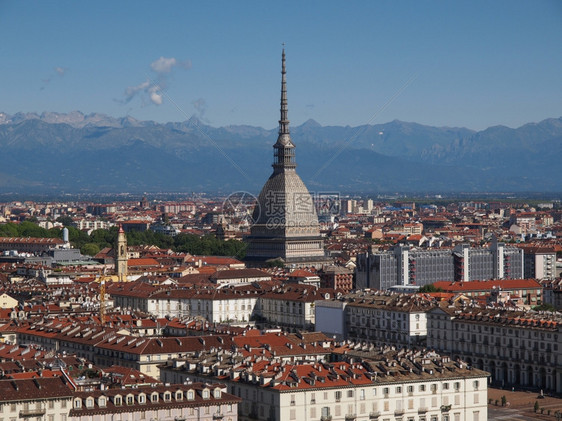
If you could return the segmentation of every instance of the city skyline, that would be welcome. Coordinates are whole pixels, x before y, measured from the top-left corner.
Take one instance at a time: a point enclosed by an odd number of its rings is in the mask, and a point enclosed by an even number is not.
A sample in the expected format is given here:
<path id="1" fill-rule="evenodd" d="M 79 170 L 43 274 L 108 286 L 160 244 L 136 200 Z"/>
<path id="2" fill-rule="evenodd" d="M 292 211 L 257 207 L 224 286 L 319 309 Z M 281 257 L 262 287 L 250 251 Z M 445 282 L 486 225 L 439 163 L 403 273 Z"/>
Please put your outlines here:
<path id="1" fill-rule="evenodd" d="M 273 129 L 277 120 L 278 54 L 284 42 L 289 60 L 289 98 L 292 105 L 290 118 L 295 127 L 312 118 L 323 125 L 355 125 L 384 123 L 395 119 L 439 126 L 461 126 L 478 130 L 495 125 L 515 126 L 562 115 L 560 64 L 562 56 L 553 53 L 562 34 L 562 6 L 554 1 L 520 2 L 400 3 L 395 4 L 355 2 L 345 6 L 332 2 L 267 4 L 251 3 L 240 6 L 227 3 L 198 4 L 169 2 L 158 8 L 150 3 L 70 3 L 21 5 L 13 1 L 0 4 L 3 35 L 8 41 L 1 46 L 6 62 L 0 87 L 8 99 L 0 110 L 10 114 L 18 112 L 95 112 L 160 122 L 185 120 L 194 115 L 213 127 L 240 123 Z"/>

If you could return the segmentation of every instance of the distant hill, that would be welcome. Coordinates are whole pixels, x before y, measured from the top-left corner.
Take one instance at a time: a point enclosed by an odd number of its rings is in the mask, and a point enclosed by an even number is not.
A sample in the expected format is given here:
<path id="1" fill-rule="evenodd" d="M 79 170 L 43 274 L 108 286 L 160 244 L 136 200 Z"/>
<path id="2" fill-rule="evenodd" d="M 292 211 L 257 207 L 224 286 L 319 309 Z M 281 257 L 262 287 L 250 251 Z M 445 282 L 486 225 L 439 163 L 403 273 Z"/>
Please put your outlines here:
<path id="1" fill-rule="evenodd" d="M 221 191 L 226 193 L 236 190 L 258 191 L 271 172 L 272 147 L 278 131 L 249 126 L 210 127 L 193 118 L 184 122 L 162 124 L 125 117 L 119 119 L 100 114 L 85 115 L 76 111 L 71 113 L 19 113 L 14 115 L 0 114 L 0 192 L 80 192 Z M 290 130 L 297 147 L 298 172 L 312 191 L 393 192 L 397 191 L 462 192 L 510 191 L 517 192 L 562 192 L 562 118 L 530 123 L 515 129 L 499 126 L 476 132 L 465 128 L 434 127 L 400 121 L 355 127 L 323 126 L 312 120 Z"/>

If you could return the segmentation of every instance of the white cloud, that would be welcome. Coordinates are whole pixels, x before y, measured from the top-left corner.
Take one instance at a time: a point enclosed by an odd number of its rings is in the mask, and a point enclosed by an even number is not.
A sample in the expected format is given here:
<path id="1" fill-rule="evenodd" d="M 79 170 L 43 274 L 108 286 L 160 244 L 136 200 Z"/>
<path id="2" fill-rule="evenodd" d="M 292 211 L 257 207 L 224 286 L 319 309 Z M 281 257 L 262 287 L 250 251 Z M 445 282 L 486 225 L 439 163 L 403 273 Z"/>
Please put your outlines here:
<path id="1" fill-rule="evenodd" d="M 127 103 L 133 99 L 139 93 L 147 91 L 147 90 L 150 86 L 150 84 L 149 80 L 145 80 L 147 81 L 141 83 L 141 84 L 134 86 L 127 87 L 125 90 L 125 103 Z"/>
<path id="2" fill-rule="evenodd" d="M 61 76 L 63 76 L 65 73 L 67 69 L 63 67 L 55 67 L 54 69 L 57 74 Z"/>
<path id="3" fill-rule="evenodd" d="M 157 75 L 154 81 L 149 75 L 147 80 L 137 85 L 130 86 L 125 89 L 124 96 L 124 100 L 117 100 L 118 102 L 127 103 L 137 96 L 141 97 L 143 104 L 150 103 L 160 106 L 163 102 L 163 96 L 162 91 L 166 89 L 172 70 L 176 67 L 187 69 L 191 68 L 191 62 L 187 60 L 183 61 L 179 60 L 174 57 L 167 58 L 162 56 L 151 63 L 150 67 Z"/>
<path id="4" fill-rule="evenodd" d="M 159 91 L 159 87 L 156 85 L 150 87 L 149 91 L 150 95 L 150 100 L 156 105 L 161 105 L 162 103 L 162 95 Z"/>
<path id="5" fill-rule="evenodd" d="M 173 67 L 177 65 L 177 60 L 173 57 L 169 58 L 161 57 L 160 58 L 152 62 L 150 66 L 152 70 L 156 72 L 157 73 L 169 73 L 172 69 Z"/>

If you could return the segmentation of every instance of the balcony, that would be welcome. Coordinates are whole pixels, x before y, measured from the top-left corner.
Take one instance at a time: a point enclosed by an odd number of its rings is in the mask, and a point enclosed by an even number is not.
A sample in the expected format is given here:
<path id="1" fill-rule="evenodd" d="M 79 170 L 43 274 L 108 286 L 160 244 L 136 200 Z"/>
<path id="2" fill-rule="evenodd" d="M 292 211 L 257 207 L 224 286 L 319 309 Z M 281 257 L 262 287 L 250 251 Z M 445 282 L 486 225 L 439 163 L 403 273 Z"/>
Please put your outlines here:
<path id="1" fill-rule="evenodd" d="M 20 418 L 31 417 L 40 417 L 45 415 L 46 411 L 44 408 L 28 408 L 30 409 L 25 409 L 21 410 L 19 414 Z"/>
<path id="2" fill-rule="evenodd" d="M 376 411 L 374 412 L 370 412 L 369 417 L 370 420 L 375 420 L 379 418 L 381 414 L 381 412 L 380 411 Z"/>
<path id="3" fill-rule="evenodd" d="M 213 413 L 213 420 L 222 420 L 224 416 L 224 415 L 219 413 L 215 413 L 214 415 Z"/>
<path id="4" fill-rule="evenodd" d="M 394 411 L 394 415 L 396 416 L 400 416 L 404 415 L 405 411 L 406 410 L 400 409 L 398 409 Z"/>
<path id="5" fill-rule="evenodd" d="M 322 415 L 320 418 L 321 421 L 330 421 L 332 420 L 332 416 L 330 415 Z"/>
<path id="6" fill-rule="evenodd" d="M 443 412 L 447 412 L 451 409 L 452 405 L 450 404 L 448 405 L 441 405 L 440 410 Z"/>
<path id="7" fill-rule="evenodd" d="M 345 416 L 345 420 L 348 421 L 352 421 L 356 420 L 357 417 L 356 414 L 346 414 Z"/>
<path id="8" fill-rule="evenodd" d="M 423 414 L 427 413 L 429 409 L 426 407 L 421 407 L 419 408 L 418 409 L 418 414 Z"/>

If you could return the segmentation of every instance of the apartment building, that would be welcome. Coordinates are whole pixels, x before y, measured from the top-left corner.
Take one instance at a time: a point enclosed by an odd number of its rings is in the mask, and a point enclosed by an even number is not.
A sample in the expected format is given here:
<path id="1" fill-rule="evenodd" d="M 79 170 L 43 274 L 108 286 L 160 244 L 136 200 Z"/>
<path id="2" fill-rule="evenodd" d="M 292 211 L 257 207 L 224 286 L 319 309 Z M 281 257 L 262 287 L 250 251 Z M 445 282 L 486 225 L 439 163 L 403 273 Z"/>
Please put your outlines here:
<path id="1" fill-rule="evenodd" d="M 153 338 L 133 336 L 120 333 L 115 329 L 107 329 L 103 330 L 86 325 L 73 324 L 69 325 L 55 324 L 47 327 L 39 323 L 30 325 L 26 324 L 16 328 L 17 343 L 21 345 L 38 345 L 49 351 L 60 352 L 71 352 L 90 361 L 101 367 L 108 367 L 115 365 L 133 368 L 149 376 L 158 377 L 158 370 L 157 366 L 168 359 L 177 358 L 210 349 L 224 349 L 232 347 L 232 339 L 230 335 L 210 335 L 194 337 L 165 337 Z"/>
<path id="2" fill-rule="evenodd" d="M 181 365 L 170 363 L 160 367 L 161 379 L 166 382 L 170 380 L 219 381 L 224 382 L 231 393 L 244 399 L 239 408 L 239 419 L 244 420 L 290 421 L 295 420 L 331 421 L 404 420 L 431 421 L 482 421 L 487 419 L 487 372 L 470 368 L 463 362 L 451 362 L 449 358 L 432 353 L 397 351 L 387 349 L 367 352 L 361 357 L 356 353 L 350 358 L 341 354 L 334 354 L 336 361 L 280 363 L 274 359 L 246 358 L 240 363 L 230 366 L 224 363 L 209 367 L 203 364 L 189 364 Z M 344 346 L 339 351 L 353 352 L 354 345 Z"/>
<path id="3" fill-rule="evenodd" d="M 434 286 L 446 292 L 465 295 L 476 299 L 479 297 L 486 296 L 500 291 L 509 294 L 510 301 L 523 305 L 528 305 L 532 306 L 541 304 L 543 286 L 534 279 L 508 279 L 506 280 L 490 280 L 462 282 L 434 282 Z"/>
<path id="4" fill-rule="evenodd" d="M 147 312 L 158 317 L 202 317 L 212 323 L 232 322 L 247 323 L 252 318 L 258 297 L 262 292 L 261 288 L 251 285 L 235 287 L 189 288 L 180 289 L 168 288 L 160 288 L 140 282 L 125 284 L 121 283 L 108 288 L 116 307 L 135 309 Z"/>
<path id="5" fill-rule="evenodd" d="M 226 392 L 226 387 L 222 384 L 210 384 L 192 383 L 177 385 L 166 385 L 154 387 L 143 387 L 123 389 L 112 389 L 81 392 L 75 392 L 72 401 L 72 407 L 68 413 L 68 421 L 104 421 L 127 420 L 165 420 L 208 421 L 218 420 L 233 421 L 238 421 L 238 407 L 240 399 Z"/>
<path id="6" fill-rule="evenodd" d="M 562 337 L 562 319 L 559 314 L 551 313 L 524 312 L 513 309 L 498 309 L 444 304 L 428 312 L 428 327 L 427 346 L 433 349 L 465 360 L 472 366 L 490 372 L 493 383 L 502 386 L 512 385 L 558 392 L 562 392 L 562 357 L 560 341 Z"/>
<path id="7" fill-rule="evenodd" d="M 365 253 L 357 255 L 356 280 L 356 289 L 363 289 L 368 288 L 385 290 L 395 285 L 416 285 L 421 286 L 441 281 L 463 281 L 497 279 L 523 279 L 523 250 L 493 240 L 489 248 L 471 247 L 466 244 L 461 244 L 452 249 L 416 249 L 409 246 L 395 246 L 389 250 L 375 253 Z"/>
<path id="8" fill-rule="evenodd" d="M 270 326 L 280 326 L 288 329 L 305 330 L 313 330 L 315 325 L 315 303 L 319 300 L 328 299 L 334 296 L 334 290 L 318 289 L 312 286 L 289 284 L 289 285 L 275 288 L 271 291 L 265 292 L 259 297 L 258 304 L 256 309 L 257 321 Z"/>
<path id="9" fill-rule="evenodd" d="M 55 377 L 45 378 L 40 377 L 32 379 L 0 380 L 0 419 L 7 421 L 14 421 L 22 419 L 39 419 L 47 421 L 69 421 L 68 414 L 72 405 L 73 391 L 69 387 L 64 377 Z"/>
<path id="10" fill-rule="evenodd" d="M 531 278 L 539 280 L 554 280 L 556 276 L 556 251 L 555 247 L 527 246 L 528 247 L 521 246 L 524 251 L 524 274 L 525 278 Z"/>
<path id="11" fill-rule="evenodd" d="M 413 296 L 399 294 L 383 293 L 379 291 L 364 291 L 348 294 L 338 299 L 316 302 L 316 330 L 329 335 L 335 335 L 337 339 L 349 340 L 377 345 L 391 345 L 400 347 L 425 346 L 427 331 L 427 313 L 435 307 L 436 303 L 431 299 L 421 295 Z"/>

